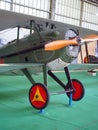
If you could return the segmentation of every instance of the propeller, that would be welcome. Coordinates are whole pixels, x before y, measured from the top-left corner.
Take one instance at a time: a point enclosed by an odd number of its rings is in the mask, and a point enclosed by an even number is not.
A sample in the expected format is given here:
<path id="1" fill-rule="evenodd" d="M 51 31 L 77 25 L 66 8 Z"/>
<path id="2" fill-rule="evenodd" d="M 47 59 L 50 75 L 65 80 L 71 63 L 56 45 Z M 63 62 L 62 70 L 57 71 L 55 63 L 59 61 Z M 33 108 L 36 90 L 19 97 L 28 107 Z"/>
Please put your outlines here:
<path id="1" fill-rule="evenodd" d="M 98 35 L 96 34 L 90 34 L 92 35 L 88 35 L 82 39 L 81 38 L 81 42 L 88 42 L 97 41 L 98 39 Z"/>
<path id="2" fill-rule="evenodd" d="M 78 45 L 76 38 L 75 39 L 69 40 L 59 40 L 51 42 L 45 45 L 45 50 L 48 51 L 58 50 L 64 47 L 71 45 Z"/>
<path id="3" fill-rule="evenodd" d="M 44 47 L 46 51 L 51 51 L 58 50 L 67 46 L 72 45 L 77 46 L 82 45 L 78 43 L 89 42 L 98 40 L 98 35 L 96 34 L 90 34 L 92 35 L 88 35 L 83 38 L 81 38 L 78 36 L 76 36 L 76 38 L 69 40 L 59 40 L 47 43 Z"/>

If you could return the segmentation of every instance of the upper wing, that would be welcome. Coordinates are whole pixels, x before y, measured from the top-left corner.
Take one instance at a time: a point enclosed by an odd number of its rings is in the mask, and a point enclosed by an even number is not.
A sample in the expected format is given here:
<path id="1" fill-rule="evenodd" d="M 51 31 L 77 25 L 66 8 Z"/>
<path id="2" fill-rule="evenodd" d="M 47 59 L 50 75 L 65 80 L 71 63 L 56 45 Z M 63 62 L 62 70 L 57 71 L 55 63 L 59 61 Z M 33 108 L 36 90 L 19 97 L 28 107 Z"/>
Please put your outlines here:
<path id="1" fill-rule="evenodd" d="M 49 20 L 44 18 L 36 17 L 31 15 L 21 14 L 23 13 L 18 13 L 6 10 L 4 10 L 0 9 L 0 31 L 8 28 L 12 28 L 18 26 L 18 25 L 22 27 L 27 27 L 29 24 L 30 20 L 34 20 L 38 22 L 38 23 L 42 22 L 40 23 L 51 21 L 51 23 L 53 23 L 57 24 L 57 25 L 59 28 L 60 30 L 62 25 L 62 30 L 64 30 L 64 32 L 69 31 L 67 30 L 71 28 L 77 30 L 78 30 L 81 37 L 82 37 L 88 34 L 93 34 L 91 33 L 96 34 L 98 34 L 98 31 L 96 31 L 89 29 L 73 25 L 64 23 L 63 24 L 60 22 Z"/>
<path id="2" fill-rule="evenodd" d="M 23 71 L 22 73 L 21 69 L 27 68 L 28 70 L 31 74 L 34 73 L 34 74 L 38 73 L 42 71 L 42 64 L 37 64 L 29 63 L 25 64 L 24 63 L 20 64 L 0 64 L 0 75 L 23 75 Z"/>
<path id="3" fill-rule="evenodd" d="M 3 10 L 0 9 L 0 31 L 8 28 L 12 28 L 15 27 L 19 25 L 19 26 L 24 27 L 28 26 L 29 23 L 27 22 L 31 22 L 29 21 L 33 19 L 34 20 L 39 20 L 40 22 L 42 18 L 40 18 L 40 20 L 39 19 L 39 18 L 29 15 L 23 14 L 18 13 L 9 11 Z"/>

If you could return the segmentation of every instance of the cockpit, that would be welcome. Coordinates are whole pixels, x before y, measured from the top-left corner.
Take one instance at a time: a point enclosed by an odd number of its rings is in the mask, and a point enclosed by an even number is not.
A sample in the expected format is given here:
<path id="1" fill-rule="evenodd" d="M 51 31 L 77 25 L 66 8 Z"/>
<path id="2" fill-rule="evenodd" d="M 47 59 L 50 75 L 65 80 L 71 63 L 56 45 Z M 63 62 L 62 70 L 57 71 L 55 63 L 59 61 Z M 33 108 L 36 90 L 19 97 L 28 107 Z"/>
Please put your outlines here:
<path id="1" fill-rule="evenodd" d="M 30 33 L 29 29 L 26 29 L 26 28 L 21 28 L 19 29 L 19 34 L 18 34 L 18 28 L 16 27 L 15 28 L 10 28 L 2 31 L 0 31 L 0 47 L 3 47 L 5 45 L 9 44 L 17 40 L 17 36 L 20 39 L 27 37 Z M 33 31 L 32 31 L 33 34 Z M 18 36 L 19 35 L 19 36 Z"/>
<path id="2" fill-rule="evenodd" d="M 56 28 L 57 27 L 53 24 L 48 22 L 38 23 L 34 22 L 36 21 L 31 20 L 29 25 L 24 28 L 19 26 L 14 28 L 10 28 L 2 31 L 0 31 L 0 47 L 2 47 L 8 44 L 11 44 L 16 41 L 27 37 L 32 35 L 32 34 L 36 33 L 36 35 L 40 40 L 42 39 L 40 33 L 45 32 L 47 37 L 49 35 L 51 34 L 48 32 L 52 32 L 52 35 L 51 33 L 52 37 L 54 34 L 54 36 L 58 35 L 57 31 L 56 33 L 53 33 L 53 32 Z"/>

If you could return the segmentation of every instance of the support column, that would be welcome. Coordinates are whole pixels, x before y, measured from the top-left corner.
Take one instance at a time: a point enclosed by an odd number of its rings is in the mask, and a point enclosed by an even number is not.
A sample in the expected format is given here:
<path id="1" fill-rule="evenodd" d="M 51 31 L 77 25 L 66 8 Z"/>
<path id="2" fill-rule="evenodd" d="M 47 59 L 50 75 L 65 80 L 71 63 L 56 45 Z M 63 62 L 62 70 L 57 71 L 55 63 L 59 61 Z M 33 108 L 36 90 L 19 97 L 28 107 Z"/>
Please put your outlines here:
<path id="1" fill-rule="evenodd" d="M 83 12 L 84 0 L 81 0 L 81 4 L 80 15 L 80 21 L 79 25 L 81 28 L 82 24 L 83 16 Z"/>
<path id="2" fill-rule="evenodd" d="M 54 20 L 55 16 L 55 12 L 56 0 L 50 0 L 50 10 L 49 19 Z"/>
<path id="3" fill-rule="evenodd" d="M 13 11 L 13 0 L 11 0 L 10 7 L 10 11 Z"/>
<path id="4" fill-rule="evenodd" d="M 90 62 L 88 51 L 88 47 L 86 41 L 85 44 L 86 55 L 88 62 L 89 64 Z"/>

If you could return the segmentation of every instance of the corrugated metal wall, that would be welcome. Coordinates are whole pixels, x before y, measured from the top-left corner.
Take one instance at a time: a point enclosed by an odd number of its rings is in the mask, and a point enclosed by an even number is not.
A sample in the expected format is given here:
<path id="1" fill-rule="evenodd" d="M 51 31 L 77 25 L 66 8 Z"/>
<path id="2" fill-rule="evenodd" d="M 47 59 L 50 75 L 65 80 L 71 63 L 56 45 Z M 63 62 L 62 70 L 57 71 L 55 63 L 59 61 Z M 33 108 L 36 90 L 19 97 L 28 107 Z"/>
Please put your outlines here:
<path id="1" fill-rule="evenodd" d="M 98 16 L 96 15 L 98 12 L 98 6 L 97 4 L 93 4 L 93 5 L 86 0 L 0 0 L 0 8 L 3 9 L 9 10 L 22 13 L 29 14 L 35 16 L 41 17 L 58 21 L 71 24 L 88 28 L 95 30 L 98 30 Z"/>
<path id="2" fill-rule="evenodd" d="M 82 21 L 82 25 L 83 27 L 87 27 L 93 29 L 98 30 L 98 15 L 97 17 L 98 10 L 98 6 L 95 6 L 88 3 L 84 2 L 83 13 Z"/>
<path id="3" fill-rule="evenodd" d="M 55 20 L 60 21 L 71 24 L 78 25 L 79 25 L 80 18 L 80 14 L 81 2 L 80 0 L 56 0 L 56 4 L 55 15 Z"/>

